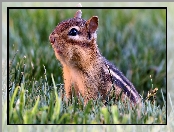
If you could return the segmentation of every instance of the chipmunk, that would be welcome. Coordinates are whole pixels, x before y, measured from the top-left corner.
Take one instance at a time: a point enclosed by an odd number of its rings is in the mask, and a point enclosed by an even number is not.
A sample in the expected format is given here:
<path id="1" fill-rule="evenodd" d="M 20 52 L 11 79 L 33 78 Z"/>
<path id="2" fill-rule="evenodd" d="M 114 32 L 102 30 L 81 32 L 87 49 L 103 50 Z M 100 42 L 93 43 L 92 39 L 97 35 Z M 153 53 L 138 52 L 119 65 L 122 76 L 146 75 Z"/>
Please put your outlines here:
<path id="1" fill-rule="evenodd" d="M 63 73 L 65 92 L 68 99 L 71 97 L 72 91 L 72 87 L 73 87 L 77 96 L 80 94 L 84 99 L 85 104 L 91 99 L 96 100 L 100 94 L 104 101 L 107 97 L 110 90 L 114 87 L 116 97 L 120 96 L 121 91 L 122 92 L 121 99 L 127 98 L 136 105 L 140 101 L 140 97 L 137 91 L 131 82 L 125 77 L 121 71 L 120 71 L 104 57 L 100 53 L 97 43 L 97 34 L 96 32 L 98 28 L 98 24 L 99 20 L 97 16 L 92 16 L 89 20 L 85 20 L 81 18 L 82 14 L 81 10 L 78 10 L 73 18 L 60 22 L 56 27 L 49 37 L 50 42 L 55 53 L 56 58 L 59 60 L 63 68 Z"/>

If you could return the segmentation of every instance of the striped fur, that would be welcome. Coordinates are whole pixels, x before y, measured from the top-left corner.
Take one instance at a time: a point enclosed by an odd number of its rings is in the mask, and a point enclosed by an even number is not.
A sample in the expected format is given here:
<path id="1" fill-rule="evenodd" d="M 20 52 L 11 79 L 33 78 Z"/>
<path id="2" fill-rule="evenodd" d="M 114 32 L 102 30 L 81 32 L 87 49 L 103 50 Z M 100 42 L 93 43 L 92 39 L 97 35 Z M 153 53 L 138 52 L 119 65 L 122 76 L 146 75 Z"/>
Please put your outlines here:
<path id="1" fill-rule="evenodd" d="M 51 44 L 54 50 L 56 57 L 62 65 L 63 69 L 63 76 L 65 85 L 65 90 L 67 98 L 70 98 L 72 93 L 72 88 L 74 88 L 77 96 L 82 95 L 86 104 L 90 99 L 96 100 L 99 96 L 103 97 L 103 100 L 107 100 L 108 95 L 113 86 L 115 89 L 115 95 L 118 97 L 123 90 L 122 99 L 128 97 L 133 103 L 137 104 L 140 100 L 139 94 L 138 93 L 133 85 L 116 67 L 103 57 L 99 51 L 97 43 L 97 38 L 98 16 L 93 16 L 87 21 L 81 18 L 81 12 L 77 12 L 74 18 L 69 19 L 59 23 L 50 35 L 49 38 Z M 73 35 L 69 34 L 72 29 L 79 33 Z"/>
<path id="2" fill-rule="evenodd" d="M 110 74 L 112 80 L 111 80 L 115 88 L 120 89 L 121 89 L 126 96 L 130 98 L 130 100 L 134 102 L 135 103 L 136 103 L 140 101 L 140 97 L 137 91 L 131 82 L 124 76 L 122 72 L 118 70 L 115 66 L 105 59 L 105 62 L 108 68 L 108 72 L 110 72 L 107 74 Z"/>

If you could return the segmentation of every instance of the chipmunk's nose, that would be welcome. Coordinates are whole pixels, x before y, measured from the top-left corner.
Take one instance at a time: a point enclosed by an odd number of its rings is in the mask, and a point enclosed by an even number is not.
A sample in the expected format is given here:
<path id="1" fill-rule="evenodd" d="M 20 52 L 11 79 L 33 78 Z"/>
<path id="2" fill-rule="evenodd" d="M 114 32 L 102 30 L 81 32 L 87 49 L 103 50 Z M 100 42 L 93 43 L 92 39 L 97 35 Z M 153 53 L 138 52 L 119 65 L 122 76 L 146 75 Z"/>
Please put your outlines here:
<path id="1" fill-rule="evenodd" d="M 54 44 L 55 40 L 55 39 L 54 35 L 50 34 L 49 39 L 51 44 Z"/>

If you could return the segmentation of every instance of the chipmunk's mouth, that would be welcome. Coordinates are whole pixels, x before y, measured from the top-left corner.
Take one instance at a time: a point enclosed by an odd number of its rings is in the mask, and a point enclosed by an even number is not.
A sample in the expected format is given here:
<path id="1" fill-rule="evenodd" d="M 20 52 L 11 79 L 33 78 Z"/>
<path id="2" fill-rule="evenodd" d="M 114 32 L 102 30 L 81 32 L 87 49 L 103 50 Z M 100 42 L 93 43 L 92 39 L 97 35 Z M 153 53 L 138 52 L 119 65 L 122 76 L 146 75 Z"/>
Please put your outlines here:
<path id="1" fill-rule="evenodd" d="M 55 40 L 55 39 L 54 35 L 51 35 L 50 33 L 49 40 L 52 46 L 53 44 L 54 46 Z"/>
<path id="2" fill-rule="evenodd" d="M 62 49 L 56 41 L 55 37 L 56 37 L 55 33 L 53 36 L 52 33 L 49 37 L 49 39 L 53 49 L 54 49 L 55 53 L 59 54 L 60 56 L 62 53 Z"/>
<path id="3" fill-rule="evenodd" d="M 55 53 L 59 54 L 60 56 L 62 53 L 62 48 L 56 44 L 55 43 L 51 43 L 53 50 L 54 48 Z"/>
<path id="4" fill-rule="evenodd" d="M 57 49 L 54 51 L 60 55 L 63 53 L 58 49 Z"/>

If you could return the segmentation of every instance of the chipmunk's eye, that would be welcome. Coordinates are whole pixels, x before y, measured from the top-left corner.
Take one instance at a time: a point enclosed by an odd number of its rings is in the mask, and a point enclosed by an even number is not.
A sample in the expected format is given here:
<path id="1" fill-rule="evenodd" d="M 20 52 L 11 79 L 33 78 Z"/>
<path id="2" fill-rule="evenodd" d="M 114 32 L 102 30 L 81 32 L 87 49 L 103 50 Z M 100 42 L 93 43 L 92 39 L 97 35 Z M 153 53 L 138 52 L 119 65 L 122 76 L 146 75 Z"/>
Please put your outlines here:
<path id="1" fill-rule="evenodd" d="M 73 28 L 69 31 L 68 35 L 75 36 L 79 33 L 78 32 L 77 29 Z"/>

